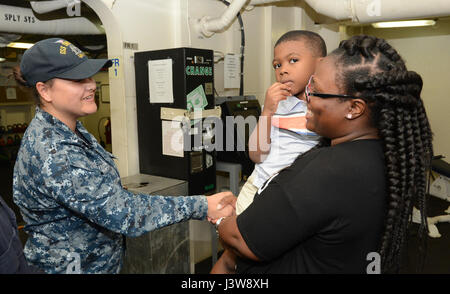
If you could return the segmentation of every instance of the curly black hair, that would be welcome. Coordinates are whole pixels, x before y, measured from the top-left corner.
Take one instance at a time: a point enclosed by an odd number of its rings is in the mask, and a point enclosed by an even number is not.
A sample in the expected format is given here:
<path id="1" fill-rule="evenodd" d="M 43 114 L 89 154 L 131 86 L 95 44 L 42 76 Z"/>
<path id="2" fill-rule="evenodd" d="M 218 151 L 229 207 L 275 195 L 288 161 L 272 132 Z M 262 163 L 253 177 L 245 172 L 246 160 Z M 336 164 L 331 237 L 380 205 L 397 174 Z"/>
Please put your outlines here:
<path id="1" fill-rule="evenodd" d="M 402 252 L 408 232 L 413 206 L 417 206 L 421 213 L 421 223 L 419 227 L 419 236 L 422 241 L 421 252 L 424 257 L 426 234 L 428 230 L 426 218 L 426 174 L 430 166 L 433 154 L 432 145 L 432 133 L 423 102 L 420 96 L 423 84 L 422 78 L 415 72 L 406 70 L 405 63 L 396 50 L 383 39 L 365 35 L 360 35 L 341 42 L 338 48 L 330 54 L 334 59 L 337 70 L 336 82 L 342 93 L 362 98 L 368 105 L 372 123 L 378 130 L 384 146 L 387 189 L 387 213 L 385 223 L 385 230 L 379 245 L 380 249 L 382 272 L 386 273 L 399 272 L 401 264 Z"/>

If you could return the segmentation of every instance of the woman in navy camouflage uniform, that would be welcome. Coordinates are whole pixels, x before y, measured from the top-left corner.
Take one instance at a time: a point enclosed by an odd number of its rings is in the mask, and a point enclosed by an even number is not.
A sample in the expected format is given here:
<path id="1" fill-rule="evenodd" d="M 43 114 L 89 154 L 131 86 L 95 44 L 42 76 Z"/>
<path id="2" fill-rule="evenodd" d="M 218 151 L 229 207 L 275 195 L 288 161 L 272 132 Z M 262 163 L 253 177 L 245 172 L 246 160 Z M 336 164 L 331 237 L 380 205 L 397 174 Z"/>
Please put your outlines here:
<path id="1" fill-rule="evenodd" d="M 29 236 L 24 250 L 27 261 L 49 273 L 65 273 L 75 253 L 79 258 L 82 273 L 118 273 L 121 269 L 124 246 L 123 236 L 137 236 L 155 229 L 190 219 L 216 218 L 223 214 L 231 214 L 233 210 L 231 205 L 217 211 L 219 202 L 232 203 L 236 201 L 230 192 L 220 193 L 209 197 L 201 196 L 174 197 L 164 196 L 135 195 L 122 187 L 119 174 L 111 154 L 105 151 L 77 119 L 96 112 L 97 108 L 94 98 L 96 87 L 95 81 L 91 77 L 102 68 L 111 66 L 110 60 L 90 60 L 76 47 L 66 40 L 53 38 L 38 42 L 24 53 L 19 70 L 15 72 L 16 80 L 36 90 L 39 104 L 34 117 L 23 137 L 14 170 L 13 195 L 26 223 L 25 230 Z"/>

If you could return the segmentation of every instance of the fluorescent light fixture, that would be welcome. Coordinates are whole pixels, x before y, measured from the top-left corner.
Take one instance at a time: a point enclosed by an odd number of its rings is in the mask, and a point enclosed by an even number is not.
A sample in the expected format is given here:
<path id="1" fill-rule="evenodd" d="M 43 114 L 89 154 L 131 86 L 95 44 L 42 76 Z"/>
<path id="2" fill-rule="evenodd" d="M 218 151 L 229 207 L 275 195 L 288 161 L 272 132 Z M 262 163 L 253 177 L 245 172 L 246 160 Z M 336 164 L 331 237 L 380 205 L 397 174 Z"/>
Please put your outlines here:
<path id="1" fill-rule="evenodd" d="M 6 61 L 6 59 L 2 57 L 0 57 L 0 62 L 2 62 Z"/>
<path id="2" fill-rule="evenodd" d="M 433 20 L 410 20 L 408 21 L 402 21 L 382 22 L 374 23 L 371 25 L 375 28 L 386 28 L 405 27 L 428 26 L 436 25 L 434 24 L 437 23 Z"/>
<path id="3" fill-rule="evenodd" d="M 30 48 L 35 44 L 31 43 L 26 43 L 16 42 L 12 42 L 8 44 L 7 47 L 13 48 L 24 49 L 28 49 Z"/>

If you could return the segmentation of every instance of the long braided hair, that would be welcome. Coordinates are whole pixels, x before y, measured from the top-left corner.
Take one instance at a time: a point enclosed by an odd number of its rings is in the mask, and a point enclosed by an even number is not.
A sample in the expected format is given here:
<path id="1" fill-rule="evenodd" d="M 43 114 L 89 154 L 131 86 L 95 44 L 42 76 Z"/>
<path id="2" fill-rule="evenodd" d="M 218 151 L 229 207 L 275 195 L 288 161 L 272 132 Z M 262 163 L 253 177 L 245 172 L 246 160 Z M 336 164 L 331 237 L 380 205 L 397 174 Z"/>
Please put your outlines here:
<path id="1" fill-rule="evenodd" d="M 421 213 L 421 223 L 419 227 L 419 236 L 422 241 L 421 252 L 423 256 L 426 234 L 428 230 L 426 218 L 426 174 L 431 162 L 433 154 L 432 147 L 432 134 L 423 103 L 420 95 L 423 83 L 421 77 L 415 72 L 407 70 L 404 62 L 397 52 L 385 40 L 371 36 L 360 35 L 341 42 L 338 48 L 331 53 L 334 58 L 337 68 L 336 82 L 341 91 L 346 94 L 360 97 L 365 100 L 369 108 L 372 123 L 379 131 L 384 147 L 387 188 L 387 211 L 384 233 L 380 242 L 380 250 L 382 271 L 386 273 L 400 271 L 402 249 L 405 245 L 413 206 L 417 206 Z"/>

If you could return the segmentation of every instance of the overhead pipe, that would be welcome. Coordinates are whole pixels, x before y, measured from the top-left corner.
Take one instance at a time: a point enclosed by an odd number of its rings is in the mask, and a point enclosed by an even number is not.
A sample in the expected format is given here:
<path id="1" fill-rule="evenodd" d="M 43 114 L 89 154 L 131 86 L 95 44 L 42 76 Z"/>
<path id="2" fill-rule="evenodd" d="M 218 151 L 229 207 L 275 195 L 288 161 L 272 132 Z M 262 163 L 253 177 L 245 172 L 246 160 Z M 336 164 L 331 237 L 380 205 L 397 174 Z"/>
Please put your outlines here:
<path id="1" fill-rule="evenodd" d="M 341 20 L 352 19 L 352 21 L 357 21 L 358 19 L 354 13 L 353 8 L 355 5 L 353 0 L 329 0 L 325 1 L 317 0 L 305 0 L 308 5 L 315 11 L 320 14 L 330 17 L 337 20 Z M 358 0 L 359 3 L 366 1 L 364 0 Z M 380 1 L 378 0 L 369 0 L 372 1 Z"/>
<path id="2" fill-rule="evenodd" d="M 34 11 L 39 14 L 42 14 L 57 10 L 62 8 L 71 7 L 77 4 L 79 5 L 81 2 L 78 0 L 52 0 L 48 1 L 30 1 L 31 6 L 33 10 Z"/>
<path id="3" fill-rule="evenodd" d="M 206 37 L 211 37 L 214 33 L 223 31 L 227 27 L 231 24 L 236 17 L 239 12 L 248 4 L 248 6 L 260 5 L 278 2 L 289 1 L 287 0 L 233 0 L 222 15 L 223 16 L 214 18 L 209 16 L 205 16 L 198 20 L 194 25 L 194 27 L 198 33 Z"/>
<path id="4" fill-rule="evenodd" d="M 269 4 L 274 4 L 277 2 L 285 2 L 290 0 L 251 0 L 245 8 L 246 11 L 250 11 L 254 9 L 255 6 Z"/>
<path id="5" fill-rule="evenodd" d="M 407 5 L 400 1 L 384 0 L 304 0 L 308 5 L 318 13 L 340 21 L 349 19 L 353 22 L 364 24 L 369 23 L 387 21 L 446 16 L 450 15 L 450 0 L 434 0 L 430 1 L 416 0 L 409 0 Z M 223 30 L 231 24 L 239 11 L 247 4 L 248 6 L 261 5 L 285 1 L 287 0 L 233 0 L 221 17 L 214 18 L 206 16 L 198 20 L 194 28 L 201 34 L 207 37 L 211 36 L 215 33 Z"/>
<path id="6" fill-rule="evenodd" d="M 290 0 L 251 0 L 248 5 L 254 6 L 256 5 L 260 5 L 269 4 L 277 2 L 285 2 Z"/>
<path id="7" fill-rule="evenodd" d="M 223 30 L 231 24 L 237 15 L 244 6 L 249 0 L 233 0 L 222 15 L 222 16 L 217 18 L 213 18 L 209 16 L 205 16 L 198 20 L 195 25 L 195 29 L 201 34 L 207 37 L 211 36 L 215 33 Z"/>
<path id="8" fill-rule="evenodd" d="M 388 21 L 399 20 L 448 16 L 450 13 L 450 1 L 446 0 L 434 0 L 430 1 L 416 0 L 409 0 L 406 6 L 403 1 L 381 0 L 304 0 L 318 13 L 339 20 L 343 20 L 350 19 L 354 22 L 363 24 L 368 23 Z"/>
<path id="9" fill-rule="evenodd" d="M 94 35 L 105 34 L 104 29 L 97 27 L 94 23 L 83 17 L 73 17 L 62 19 L 44 21 L 40 21 L 34 14 L 32 9 L 5 5 L 0 5 L 0 11 L 2 11 L 2 18 L 0 18 L 0 32 L 19 34 L 32 34 L 55 35 Z"/>
<path id="10" fill-rule="evenodd" d="M 450 15 L 450 1 L 446 0 L 432 0 L 428 1 L 418 0 L 409 0 L 407 5 L 401 1 L 383 0 L 304 0 L 310 7 L 318 13 L 340 21 L 350 19 L 351 21 L 363 24 L 368 23 L 387 21 L 412 19 L 437 17 Z M 285 0 L 251 0 L 248 5 L 259 5 L 280 2 Z"/>

